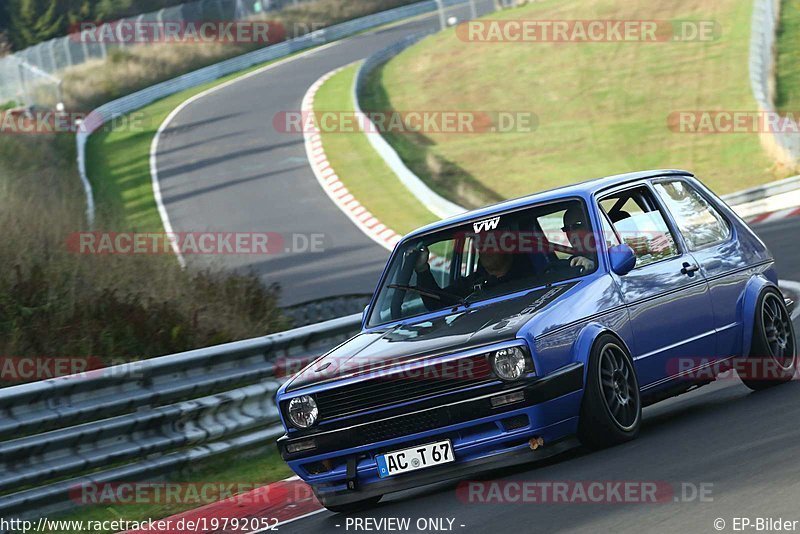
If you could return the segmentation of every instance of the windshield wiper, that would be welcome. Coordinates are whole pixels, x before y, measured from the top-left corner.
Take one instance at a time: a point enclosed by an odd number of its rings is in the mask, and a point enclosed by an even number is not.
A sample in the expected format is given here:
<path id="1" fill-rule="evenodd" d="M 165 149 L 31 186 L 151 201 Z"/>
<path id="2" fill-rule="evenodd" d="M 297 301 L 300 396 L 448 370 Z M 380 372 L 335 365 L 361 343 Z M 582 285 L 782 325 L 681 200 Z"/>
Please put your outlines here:
<path id="1" fill-rule="evenodd" d="M 435 299 L 441 301 L 445 299 L 454 301 L 457 303 L 467 306 L 468 302 L 463 297 L 443 290 L 438 290 L 426 289 L 416 286 L 400 284 L 390 284 L 385 287 L 394 289 L 409 290 L 416 292 L 424 296 L 427 296 Z"/>

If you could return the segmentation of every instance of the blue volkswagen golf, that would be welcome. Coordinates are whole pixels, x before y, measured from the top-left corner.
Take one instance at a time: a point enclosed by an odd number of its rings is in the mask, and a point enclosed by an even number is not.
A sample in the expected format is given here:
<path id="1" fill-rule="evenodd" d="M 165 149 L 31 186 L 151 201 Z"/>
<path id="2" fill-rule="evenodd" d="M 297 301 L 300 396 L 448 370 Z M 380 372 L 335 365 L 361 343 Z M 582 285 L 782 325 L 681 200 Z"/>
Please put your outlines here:
<path id="1" fill-rule="evenodd" d="M 404 237 L 395 247 L 363 318 L 361 332 L 306 367 L 280 388 L 277 398 L 286 433 L 277 444 L 291 468 L 312 487 L 320 502 L 332 511 L 347 512 L 374 505 L 384 494 L 502 466 L 535 460 L 579 444 L 596 449 L 634 439 L 640 430 L 642 407 L 712 382 L 718 374 L 734 369 L 749 388 L 760 389 L 791 380 L 796 366 L 796 346 L 789 302 L 779 290 L 773 257 L 758 236 L 727 206 L 688 172 L 668 170 L 633 173 L 603 178 L 489 206 L 421 228 Z"/>

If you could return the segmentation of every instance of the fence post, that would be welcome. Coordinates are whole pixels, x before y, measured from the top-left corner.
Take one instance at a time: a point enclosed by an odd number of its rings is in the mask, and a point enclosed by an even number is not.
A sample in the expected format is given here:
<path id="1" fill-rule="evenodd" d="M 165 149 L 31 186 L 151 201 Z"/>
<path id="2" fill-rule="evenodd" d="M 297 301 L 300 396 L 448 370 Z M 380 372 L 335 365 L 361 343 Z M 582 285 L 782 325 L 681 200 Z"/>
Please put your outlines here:
<path id="1" fill-rule="evenodd" d="M 66 67 L 72 67 L 73 63 L 70 47 L 69 38 L 71 37 L 67 36 L 63 38 L 62 37 L 65 51 L 65 55 L 67 63 Z"/>
<path id="2" fill-rule="evenodd" d="M 42 68 L 44 64 L 44 62 L 42 53 L 43 43 L 41 43 L 35 46 L 35 47 L 37 58 L 38 67 Z"/>
<path id="3" fill-rule="evenodd" d="M 446 29 L 446 23 L 444 11 L 443 0 L 436 0 L 438 11 L 440 26 L 440 28 L 442 31 Z"/>
<path id="4" fill-rule="evenodd" d="M 100 37 L 99 41 L 101 53 L 101 57 L 104 61 L 107 57 L 108 53 L 107 48 L 107 44 L 104 38 Z M 105 32 L 104 33 L 101 29 L 98 35 L 102 36 Z M 100 26 L 102 27 L 107 26 L 107 22 Z"/>
<path id="5" fill-rule="evenodd" d="M 50 69 L 42 69 L 51 74 L 55 74 L 60 68 L 57 62 L 55 51 L 55 47 L 57 43 L 57 39 L 52 39 L 49 43 L 49 47 Z"/>
<path id="6" fill-rule="evenodd" d="M 87 62 L 90 58 L 90 54 L 87 39 L 87 34 L 88 30 L 82 30 L 80 33 L 80 39 L 82 47 L 83 55 L 83 62 Z"/>
<path id="7" fill-rule="evenodd" d="M 30 106 L 30 96 L 28 90 L 28 85 L 26 80 L 24 68 L 22 62 L 18 62 L 20 85 L 22 92 L 21 96 L 25 101 L 21 103 L 27 108 L 31 107 Z"/>

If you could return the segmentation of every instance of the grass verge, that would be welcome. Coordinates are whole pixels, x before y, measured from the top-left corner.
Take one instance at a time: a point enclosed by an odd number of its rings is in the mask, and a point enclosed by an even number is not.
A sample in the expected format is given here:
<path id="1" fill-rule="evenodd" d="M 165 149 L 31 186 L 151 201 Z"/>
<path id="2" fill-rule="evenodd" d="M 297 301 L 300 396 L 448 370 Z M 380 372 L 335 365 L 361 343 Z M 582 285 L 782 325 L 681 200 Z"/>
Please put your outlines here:
<path id="1" fill-rule="evenodd" d="M 340 179 L 359 202 L 384 224 L 401 234 L 406 233 L 423 224 L 439 219 L 424 207 L 402 183 L 370 144 L 367 135 L 379 135 L 375 133 L 365 133 L 361 130 L 357 132 L 322 131 L 321 137 L 327 157 Z M 352 89 L 357 67 L 354 63 L 330 78 L 318 91 L 314 100 L 315 113 L 329 111 L 346 114 L 354 112 Z"/>
<path id="2" fill-rule="evenodd" d="M 684 168 L 692 170 L 717 192 L 726 193 L 781 178 L 787 174 L 767 158 L 756 135 L 677 133 L 670 128 L 669 117 L 673 112 L 688 110 L 751 110 L 755 106 L 746 74 L 752 3 L 735 0 L 673 0 L 645 4 L 604 0 L 546 0 L 491 15 L 485 19 L 589 20 L 714 20 L 722 34 L 710 41 L 642 43 L 638 42 L 480 43 L 463 41 L 451 30 L 432 36 L 401 53 L 373 76 L 369 86 L 370 99 L 361 106 L 368 110 L 453 110 L 534 111 L 540 122 L 534 133 L 431 134 L 416 136 L 386 135 L 408 166 L 440 193 L 463 205 L 475 206 L 498 197 L 508 198 L 592 177 L 650 168 Z M 481 185 L 481 196 L 467 194 L 470 189 L 457 187 L 473 180 Z"/>
<path id="3" fill-rule="evenodd" d="M 171 112 L 187 99 L 211 88 L 287 58 L 280 58 L 218 79 L 212 82 L 174 94 L 137 110 L 115 122 L 123 127 L 114 128 L 112 124 L 90 136 L 86 148 L 86 161 L 87 173 L 94 191 L 98 222 L 102 223 L 112 221 L 124 228 L 147 232 L 164 231 L 153 194 L 150 170 L 150 147 L 157 130 Z"/>
<path id="4" fill-rule="evenodd" d="M 204 489 L 203 484 L 208 484 L 211 489 L 208 494 L 213 496 L 213 489 L 223 484 L 230 484 L 246 489 L 261 486 L 287 478 L 293 474 L 274 447 L 270 446 L 266 451 L 255 453 L 251 451 L 244 456 L 239 453 L 230 453 L 202 462 L 202 466 L 175 473 L 167 480 L 172 483 L 191 484 L 183 494 L 185 498 L 176 500 L 183 502 L 147 502 L 124 504 L 84 506 L 59 517 L 60 520 L 105 521 L 121 520 L 134 521 L 141 521 L 161 519 L 208 504 L 218 499 L 210 499 L 200 502 L 192 498 L 188 488 Z M 80 530 L 62 530 L 57 534 L 79 534 Z M 113 532 L 109 530 L 100 532 Z"/>

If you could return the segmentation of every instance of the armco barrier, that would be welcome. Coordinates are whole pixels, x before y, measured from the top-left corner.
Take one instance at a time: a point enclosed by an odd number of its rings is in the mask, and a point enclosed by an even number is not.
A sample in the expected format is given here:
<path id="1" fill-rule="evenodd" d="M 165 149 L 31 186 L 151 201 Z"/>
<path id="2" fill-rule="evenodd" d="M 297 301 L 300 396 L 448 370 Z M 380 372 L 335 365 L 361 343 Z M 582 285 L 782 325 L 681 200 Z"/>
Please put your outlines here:
<path id="1" fill-rule="evenodd" d="M 271 335 L 107 368 L 102 370 L 0 389 L 0 518 L 30 518 L 77 506 L 70 498 L 70 491 L 83 484 L 157 479 L 182 466 L 218 454 L 270 444 L 282 431 L 273 397 L 283 378 L 282 358 L 304 359 L 321 354 L 360 329 L 360 314 Z"/>
<path id="2" fill-rule="evenodd" d="M 760 111 L 771 114 L 776 112 L 774 103 L 775 89 L 776 36 L 780 15 L 780 0 L 755 0 L 752 17 L 749 65 L 751 88 Z M 769 154 L 779 162 L 790 167 L 796 166 L 800 161 L 800 136 L 790 132 L 777 131 L 760 133 L 762 144 Z"/>
<path id="3" fill-rule="evenodd" d="M 295 327 L 304 326 L 344 316 L 363 312 L 366 305 L 370 302 L 372 294 L 354 294 L 329 297 L 293 305 L 282 309 L 283 314 L 291 319 Z"/>
<path id="4" fill-rule="evenodd" d="M 248 53 L 218 63 L 152 86 L 122 98 L 104 104 L 90 113 L 79 129 L 76 140 L 78 168 L 86 196 L 87 208 L 87 220 L 91 226 L 94 220 L 94 200 L 91 185 L 86 172 L 85 149 L 87 138 L 104 124 L 112 119 L 131 112 L 162 98 L 215 80 L 221 77 L 319 45 L 335 41 L 353 35 L 362 31 L 411 17 L 435 11 L 438 4 L 433 0 L 425 1 L 400 7 L 331 26 L 317 31 Z M 462 4 L 469 0 L 444 0 L 443 5 L 448 6 Z"/>
<path id="5" fill-rule="evenodd" d="M 427 209 L 440 218 L 445 218 L 465 212 L 464 208 L 442 197 L 429 188 L 424 182 L 405 165 L 399 155 L 385 139 L 382 135 L 367 135 L 367 140 L 398 178 Z M 434 32 L 420 32 L 401 40 L 371 56 L 362 63 L 356 75 L 353 92 L 354 109 L 357 114 L 364 115 L 359 102 L 359 97 L 370 74 L 379 67 L 404 50 Z"/>

